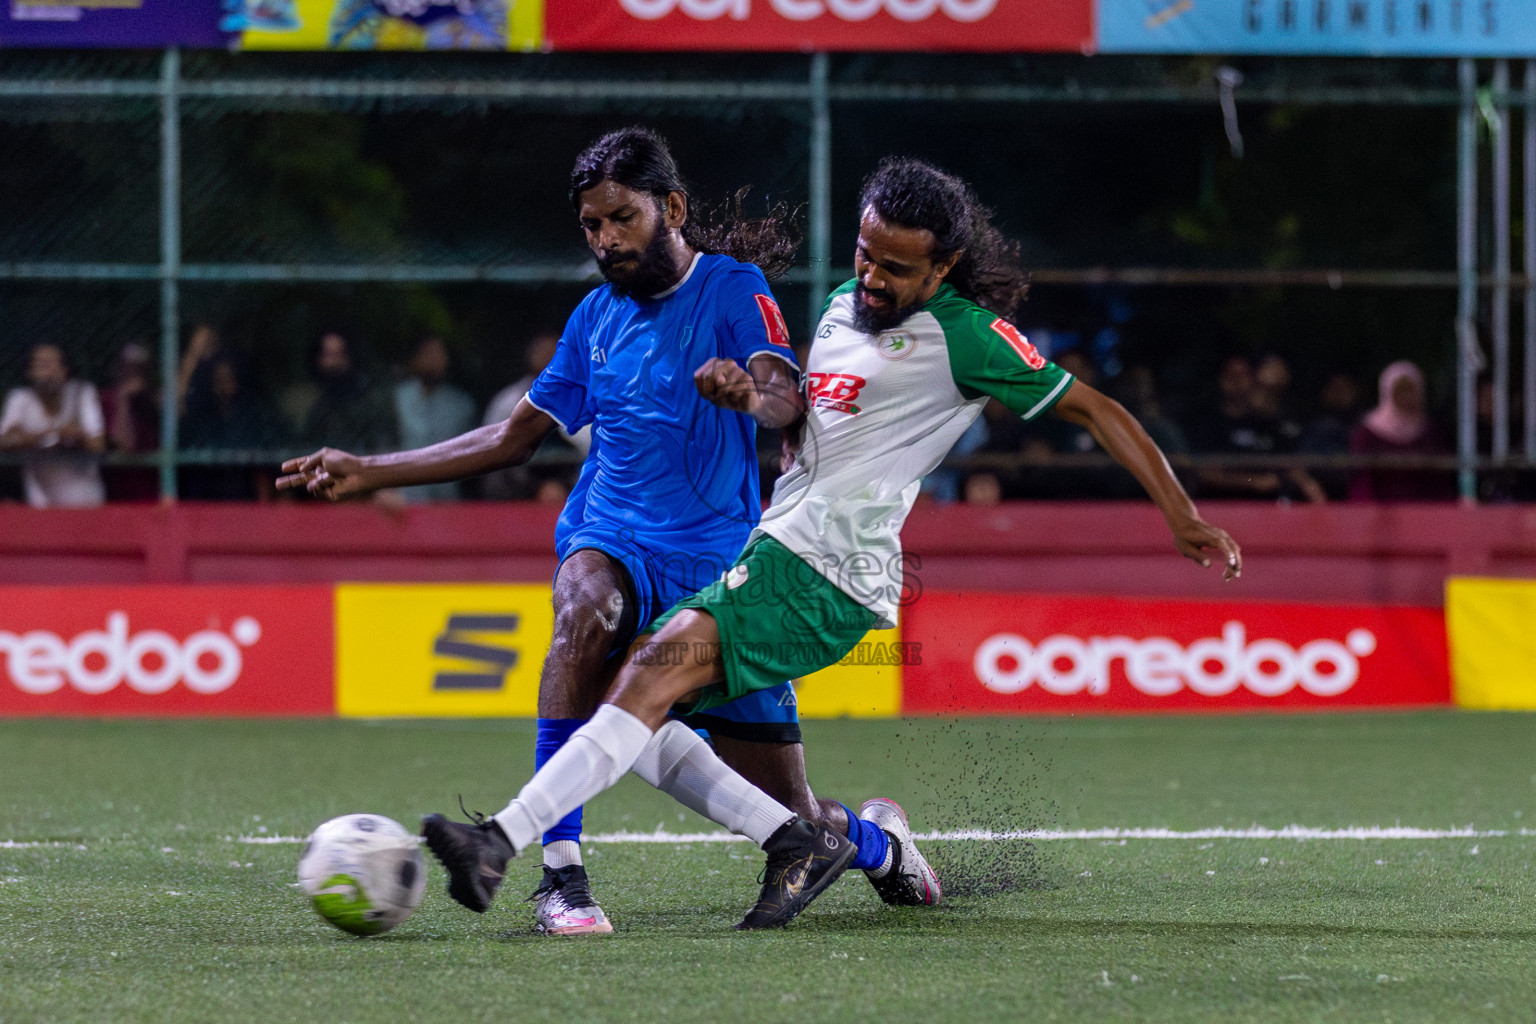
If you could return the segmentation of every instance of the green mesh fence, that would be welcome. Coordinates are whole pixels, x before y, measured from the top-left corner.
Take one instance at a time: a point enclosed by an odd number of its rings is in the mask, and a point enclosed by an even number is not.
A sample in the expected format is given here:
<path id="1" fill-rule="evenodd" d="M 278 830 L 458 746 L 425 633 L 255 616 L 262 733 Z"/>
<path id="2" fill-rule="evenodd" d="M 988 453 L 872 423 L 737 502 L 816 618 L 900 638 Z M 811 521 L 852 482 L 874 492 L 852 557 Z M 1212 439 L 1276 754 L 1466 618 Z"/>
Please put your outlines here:
<path id="1" fill-rule="evenodd" d="M 663 131 L 706 202 L 752 185 L 749 211 L 783 200 L 805 211 L 803 262 L 776 288 L 790 324 L 804 334 L 825 291 L 850 273 L 859 180 L 888 152 L 925 156 L 969 178 L 1039 273 L 1020 323 L 1040 337 L 1096 354 L 1103 368 L 1150 367 L 1166 412 L 1179 417 L 1208 403 L 1214 365 L 1228 352 L 1284 352 L 1303 406 L 1336 369 L 1353 368 L 1366 385 L 1389 359 L 1411 357 L 1429 370 L 1434 407 L 1448 415 L 1454 371 L 1455 65 L 1432 61 L 1246 61 L 1237 94 L 1242 157 L 1222 119 L 1211 61 L 1182 59 L 893 55 L 460 55 L 0 52 L 0 388 L 20 384 L 34 343 L 62 344 L 80 376 L 111 387 L 126 345 L 143 347 L 163 420 L 149 445 L 112 456 L 174 492 L 177 466 L 263 466 L 306 447 L 301 410 L 318 338 L 333 330 L 348 336 L 364 369 L 382 387 L 399 378 L 413 342 L 430 333 L 448 341 L 455 380 L 480 406 L 524 372 L 529 339 L 558 328 L 595 277 L 564 192 L 571 158 L 600 132 L 639 121 Z M 184 433 L 177 367 L 192 337 L 211 329 L 269 424 L 236 445 L 161 448 L 160 429 Z"/>

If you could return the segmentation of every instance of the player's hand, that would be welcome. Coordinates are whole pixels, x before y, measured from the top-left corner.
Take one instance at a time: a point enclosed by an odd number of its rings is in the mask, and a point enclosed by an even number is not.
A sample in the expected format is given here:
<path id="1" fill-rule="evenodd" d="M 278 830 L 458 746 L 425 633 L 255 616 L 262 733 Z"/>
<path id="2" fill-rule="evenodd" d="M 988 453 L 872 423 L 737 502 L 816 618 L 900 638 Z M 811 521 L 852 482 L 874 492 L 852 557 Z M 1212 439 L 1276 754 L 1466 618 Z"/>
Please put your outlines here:
<path id="1" fill-rule="evenodd" d="M 374 488 L 366 481 L 363 459 L 346 452 L 325 447 L 310 455 L 285 461 L 281 467 L 284 474 L 275 481 L 279 490 L 303 487 L 312 495 L 335 501 L 369 492 Z"/>
<path id="2" fill-rule="evenodd" d="M 1180 523 L 1173 527 L 1176 544 L 1181 554 L 1206 568 L 1212 563 L 1208 552 L 1212 550 L 1219 552 L 1224 559 L 1223 580 L 1230 581 L 1240 577 L 1242 566 L 1241 553 L 1238 544 L 1223 530 L 1196 517 Z"/>
<path id="3" fill-rule="evenodd" d="M 694 376 L 696 388 L 702 397 L 720 407 L 748 414 L 753 414 L 759 401 L 756 380 L 747 370 L 733 360 L 714 357 L 699 367 Z"/>

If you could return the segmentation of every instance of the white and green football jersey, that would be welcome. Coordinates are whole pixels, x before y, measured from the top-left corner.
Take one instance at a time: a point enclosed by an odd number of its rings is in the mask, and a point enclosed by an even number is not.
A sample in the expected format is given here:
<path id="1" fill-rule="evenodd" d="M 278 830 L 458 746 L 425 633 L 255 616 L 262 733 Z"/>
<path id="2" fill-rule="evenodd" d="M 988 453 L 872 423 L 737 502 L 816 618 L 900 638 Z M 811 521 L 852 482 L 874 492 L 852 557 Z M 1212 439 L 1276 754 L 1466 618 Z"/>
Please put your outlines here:
<path id="1" fill-rule="evenodd" d="M 903 585 L 900 530 L 919 492 L 921 479 L 939 464 L 991 396 L 1028 421 L 1048 411 L 1070 387 L 1072 375 L 1044 359 L 1011 323 L 961 296 L 947 283 L 919 310 L 894 329 L 871 336 L 854 327 L 854 281 L 832 293 L 818 325 L 803 378 L 808 408 L 799 456 L 776 483 L 772 503 L 757 528 L 802 557 L 829 581 L 880 617 L 883 626 L 894 625 Z"/>

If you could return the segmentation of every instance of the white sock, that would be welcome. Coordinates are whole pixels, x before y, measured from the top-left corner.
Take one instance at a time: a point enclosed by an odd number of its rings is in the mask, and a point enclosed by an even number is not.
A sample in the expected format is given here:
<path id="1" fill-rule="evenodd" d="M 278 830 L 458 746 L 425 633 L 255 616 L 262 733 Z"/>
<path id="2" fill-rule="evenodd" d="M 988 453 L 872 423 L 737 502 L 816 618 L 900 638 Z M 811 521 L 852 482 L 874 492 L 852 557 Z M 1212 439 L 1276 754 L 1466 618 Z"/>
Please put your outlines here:
<path id="1" fill-rule="evenodd" d="M 896 848 L 896 839 L 887 832 L 888 840 L 887 851 L 882 862 L 878 867 L 868 870 L 867 874 L 873 878 L 881 878 L 888 874 L 893 865 Z"/>
<path id="2" fill-rule="evenodd" d="M 658 730 L 641 752 L 633 767 L 636 774 L 683 804 L 735 833 L 746 836 L 761 846 L 781 827 L 795 817 L 793 812 L 748 782 L 725 764 L 699 735 L 680 721 L 670 721 Z"/>
<path id="3" fill-rule="evenodd" d="M 553 870 L 555 870 L 583 863 L 580 843 L 573 840 L 561 840 L 545 843 L 543 847 L 543 864 Z"/>
<path id="4" fill-rule="evenodd" d="M 518 853 L 537 842 L 544 833 L 568 813 L 610 787 L 629 770 L 653 734 L 648 725 L 613 704 L 601 705 L 592 719 L 576 731 L 523 788 L 516 799 L 494 817 Z"/>

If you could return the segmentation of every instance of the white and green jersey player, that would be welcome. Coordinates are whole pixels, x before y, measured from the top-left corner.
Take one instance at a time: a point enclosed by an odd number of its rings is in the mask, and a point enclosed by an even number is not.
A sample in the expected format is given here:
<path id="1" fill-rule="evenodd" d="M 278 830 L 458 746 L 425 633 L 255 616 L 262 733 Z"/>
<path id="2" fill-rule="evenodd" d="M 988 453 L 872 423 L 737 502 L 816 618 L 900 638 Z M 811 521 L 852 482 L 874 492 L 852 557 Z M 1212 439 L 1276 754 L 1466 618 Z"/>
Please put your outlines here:
<path id="1" fill-rule="evenodd" d="M 832 294 L 820 319 L 804 376 L 808 409 L 799 454 L 777 485 L 758 532 L 778 540 L 878 617 L 882 626 L 894 625 L 902 587 L 901 528 L 918 495 L 921 479 L 935 468 L 979 414 L 990 396 L 1027 421 L 1048 412 L 1069 388 L 1073 376 L 1045 359 L 1010 322 L 962 296 L 947 283 L 895 328 L 871 335 L 855 324 L 856 281 L 850 281 Z"/>
<path id="2" fill-rule="evenodd" d="M 1202 521 L 1151 439 L 1123 408 L 1043 357 L 1008 319 L 968 298 L 943 278 L 956 261 L 932 256 L 933 232 L 887 222 L 875 211 L 866 208 L 856 261 L 859 276 L 834 292 L 823 310 L 806 363 L 803 389 L 807 407 L 797 455 L 775 485 L 773 500 L 735 566 L 719 582 L 684 600 L 656 623 L 658 641 L 672 638 L 663 628 L 684 608 L 708 613 L 720 647 L 715 679 L 693 698 L 698 711 L 832 664 L 848 653 L 870 628 L 894 626 L 906 586 L 900 532 L 925 476 L 935 468 L 992 397 L 1028 421 L 1051 411 L 1083 426 L 1145 486 L 1169 523 L 1181 552 L 1207 565 L 1206 548 L 1223 553 L 1229 579 L 1241 570 L 1238 547 L 1224 532 Z"/>
<path id="3" fill-rule="evenodd" d="M 866 331 L 856 322 L 857 280 L 837 288 L 824 307 L 803 375 L 806 411 L 797 454 L 775 485 L 772 501 L 735 568 L 718 583 L 676 606 L 708 611 L 719 629 L 725 679 L 699 696 L 701 708 L 766 685 L 771 677 L 799 677 L 842 658 L 870 629 L 894 626 L 904 590 L 904 561 L 899 533 L 919 493 L 921 479 L 935 468 L 993 397 L 1027 421 L 1046 413 L 1067 393 L 1075 377 L 1042 357 L 1014 325 L 943 284 L 919 308 L 889 330 Z"/>

